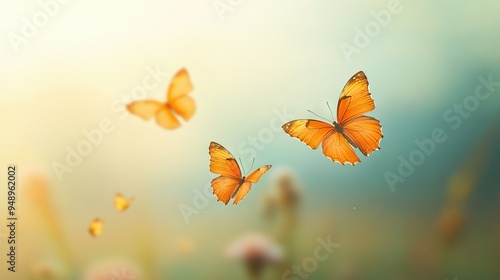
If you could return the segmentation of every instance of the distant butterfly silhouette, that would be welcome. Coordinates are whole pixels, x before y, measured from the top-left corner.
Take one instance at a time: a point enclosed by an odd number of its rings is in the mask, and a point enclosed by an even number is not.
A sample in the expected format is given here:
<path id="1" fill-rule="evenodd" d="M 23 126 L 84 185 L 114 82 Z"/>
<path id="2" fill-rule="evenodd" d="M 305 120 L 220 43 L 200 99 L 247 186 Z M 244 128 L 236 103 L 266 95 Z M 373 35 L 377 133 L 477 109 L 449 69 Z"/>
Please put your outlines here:
<path id="1" fill-rule="evenodd" d="M 250 190 L 253 183 L 257 183 L 263 174 L 264 175 L 272 166 L 270 165 L 265 165 L 257 169 L 247 176 L 242 176 L 239 165 L 231 153 L 221 145 L 215 142 L 211 142 L 209 147 L 210 163 L 210 172 L 221 175 L 211 181 L 213 192 L 220 201 L 227 205 L 230 199 L 234 198 L 233 204 L 236 204 L 245 197 L 245 196 Z"/>
<path id="2" fill-rule="evenodd" d="M 104 225 L 103 221 L 97 218 L 96 217 L 91 223 L 89 227 L 89 233 L 94 237 L 98 236 L 102 233 L 103 223 Z"/>
<path id="3" fill-rule="evenodd" d="M 117 210 L 121 212 L 125 211 L 131 204 L 133 202 L 133 198 L 126 200 L 121 194 L 117 193 L 115 197 L 115 201 L 114 205 Z"/>
<path id="4" fill-rule="evenodd" d="M 353 148 L 358 148 L 366 156 L 380 148 L 380 142 L 383 137 L 381 124 L 376 118 L 362 115 L 373 110 L 375 105 L 368 88 L 368 80 L 364 73 L 360 71 L 350 78 L 344 87 L 340 95 L 337 108 L 337 116 L 338 122 L 328 123 L 321 121 L 309 119 L 301 119 L 288 122 L 282 126 L 285 132 L 303 142 L 313 149 L 317 149 L 321 143 L 324 155 L 333 161 L 344 165 L 347 163 L 354 165 L 360 161 Z"/>
<path id="5" fill-rule="evenodd" d="M 171 82 L 167 92 L 167 100 L 165 104 L 158 101 L 152 100 L 135 101 L 127 105 L 127 108 L 129 112 L 138 116 L 145 120 L 149 120 L 153 117 L 156 117 L 157 124 L 166 129 L 173 129 L 178 128 L 181 124 L 178 119 L 174 114 L 174 112 L 185 120 L 189 120 L 195 112 L 195 106 L 194 99 L 188 95 L 193 89 L 193 87 L 186 69 L 181 69 L 176 73 Z"/>

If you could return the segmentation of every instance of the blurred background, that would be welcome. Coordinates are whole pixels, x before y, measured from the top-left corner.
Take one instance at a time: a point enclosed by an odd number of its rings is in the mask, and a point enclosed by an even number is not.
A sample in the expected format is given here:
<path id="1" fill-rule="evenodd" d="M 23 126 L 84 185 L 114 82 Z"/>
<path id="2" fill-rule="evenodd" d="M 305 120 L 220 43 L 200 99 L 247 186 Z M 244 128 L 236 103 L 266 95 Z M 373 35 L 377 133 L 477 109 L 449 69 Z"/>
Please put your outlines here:
<path id="1" fill-rule="evenodd" d="M 73 1 L 42 0 L 38 1 L 0 1 L 0 33 L 0 109 L 2 185 L 7 186 L 7 165 L 18 165 L 16 273 L 7 270 L 8 227 L 0 226 L 0 279 L 433 279 L 500 279 L 500 147 L 500 74 L 499 1 L 460 2 L 444 1 L 243 1 Z M 381 150 L 361 159 L 357 166 L 341 166 L 284 133 L 280 126 L 295 118 L 315 118 L 308 110 L 330 119 L 327 101 L 335 111 L 339 93 L 348 79 L 360 69 L 366 73 L 377 108 L 368 114 L 380 120 L 383 127 Z M 246 170 L 270 163 L 272 168 L 238 205 L 223 205 L 211 194 L 208 149 L 210 141 L 217 141 L 242 160 Z M 197 112 L 178 129 L 169 131 L 127 113 L 124 105 L 133 100 L 151 99 L 163 101 L 172 76 L 183 66 L 190 72 Z M 134 201 L 123 213 L 113 208 L 116 192 Z M 7 223 L 7 187 L 0 194 L 0 223 Z M 102 234 L 92 237 L 88 225 L 97 218 L 103 221 Z M 431 137 L 440 133 L 439 143 Z"/>

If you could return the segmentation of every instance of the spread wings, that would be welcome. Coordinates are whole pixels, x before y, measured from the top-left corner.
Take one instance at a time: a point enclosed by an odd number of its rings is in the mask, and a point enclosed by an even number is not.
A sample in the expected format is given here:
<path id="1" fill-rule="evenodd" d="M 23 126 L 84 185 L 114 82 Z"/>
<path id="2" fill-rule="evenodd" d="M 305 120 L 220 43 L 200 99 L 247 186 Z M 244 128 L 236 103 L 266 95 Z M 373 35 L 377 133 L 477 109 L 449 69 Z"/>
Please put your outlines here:
<path id="1" fill-rule="evenodd" d="M 159 102 L 154 100 L 150 100 L 134 101 L 127 105 L 127 108 L 129 112 L 140 117 L 145 120 L 149 120 L 155 116 L 157 124 L 166 129 L 174 129 L 180 127 L 181 123 L 175 115 L 176 114 L 180 116 L 187 121 L 192 117 L 196 109 L 194 99 L 188 95 L 193 89 L 193 87 L 188 73 L 186 69 L 181 69 L 174 75 L 167 91 L 167 98 L 166 103 Z"/>
<path id="2" fill-rule="evenodd" d="M 253 183 L 257 183 L 260 179 L 271 167 L 271 165 L 266 165 L 259 168 L 254 171 L 249 175 L 246 178 L 242 176 L 239 166 L 233 155 L 225 148 L 221 145 L 215 142 L 211 142 L 209 146 L 210 164 L 210 171 L 221 176 L 214 178 L 211 183 L 213 191 L 218 200 L 225 204 L 229 202 L 231 198 L 234 198 L 233 204 L 236 204 L 243 199 L 250 190 Z"/>
<path id="3" fill-rule="evenodd" d="M 368 88 L 368 81 L 366 75 L 360 71 L 351 77 L 344 87 L 340 95 L 337 108 L 337 113 L 338 123 L 331 124 L 317 120 L 305 119 L 294 120 L 283 125 L 282 127 L 287 134 L 300 140 L 313 149 L 317 149 L 321 143 L 324 155 L 334 161 L 343 164 L 348 163 L 354 165 L 361 161 L 352 147 L 359 148 L 362 153 L 367 156 L 375 150 L 380 148 L 380 142 L 383 137 L 381 124 L 376 118 L 362 115 L 373 110 L 375 105 Z"/>
<path id="4" fill-rule="evenodd" d="M 121 194 L 117 193 L 115 196 L 115 204 L 114 202 L 115 209 L 116 209 L 121 212 L 125 211 L 131 204 L 133 202 L 133 198 L 129 199 L 125 199 Z"/>

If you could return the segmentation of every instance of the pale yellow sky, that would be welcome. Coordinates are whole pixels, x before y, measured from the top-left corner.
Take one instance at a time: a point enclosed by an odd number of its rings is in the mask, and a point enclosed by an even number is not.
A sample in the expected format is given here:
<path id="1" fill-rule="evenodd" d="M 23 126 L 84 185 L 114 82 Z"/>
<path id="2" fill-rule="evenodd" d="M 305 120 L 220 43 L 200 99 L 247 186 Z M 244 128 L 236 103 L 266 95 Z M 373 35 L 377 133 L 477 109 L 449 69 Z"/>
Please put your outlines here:
<path id="1" fill-rule="evenodd" d="M 479 75 L 493 74 L 497 81 L 500 43 L 498 35 L 498 0 L 453 4 L 453 10 L 446 1 L 377 0 L 373 1 L 285 1 L 243 0 L 221 16 L 212 4 L 230 0 L 146 1 L 90 1 L 68 0 L 64 5 L 55 0 L 29 1 L 0 1 L 0 125 L 3 135 L 0 139 L 0 162 L 18 164 L 23 172 L 40 171 L 50 178 L 56 207 L 60 209 L 66 232 L 74 238 L 87 238 L 86 223 L 99 216 L 109 223 L 109 234 L 103 240 L 110 243 L 123 227 L 109 202 L 117 191 L 135 199 L 134 211 L 121 222 L 132 224 L 148 217 L 162 230 L 181 233 L 186 226 L 178 210 L 180 203 L 191 203 L 195 189 L 202 189 L 216 176 L 208 171 L 208 143 L 215 140 L 227 148 L 249 168 L 252 160 L 246 151 L 251 138 L 258 138 L 269 132 L 270 141 L 255 150 L 255 167 L 267 164 L 275 165 L 241 203 L 249 208 L 233 208 L 228 219 L 234 222 L 261 198 L 276 169 L 290 167 L 299 170 L 298 176 L 314 179 L 310 193 L 318 194 L 326 184 L 332 191 L 359 191 L 368 178 L 383 181 L 384 164 L 395 168 L 398 154 L 408 153 L 413 140 L 403 141 L 409 134 L 425 138 L 433 128 L 443 126 L 442 113 L 474 91 Z M 273 118 L 279 126 L 288 118 L 314 118 L 307 109 L 329 118 L 326 102 L 334 109 L 340 92 L 347 80 L 360 69 L 366 72 L 377 108 L 369 114 L 381 120 L 385 137 L 382 141 L 382 148 L 353 168 L 333 164 L 318 151 L 312 151 L 281 131 L 274 130 Z M 193 97 L 198 108 L 193 118 L 176 131 L 164 131 L 152 121 L 146 122 L 123 111 L 135 87 L 141 86 L 145 77 L 156 71 L 162 72 L 155 88 L 146 92 L 147 98 L 163 101 L 172 75 L 182 67 L 188 68 L 194 86 Z M 85 132 L 97 130 L 103 121 L 110 124 L 112 132 L 102 132 L 102 140 L 59 180 L 53 168 L 54 161 L 67 165 L 68 149 L 75 149 L 86 140 Z M 457 133 L 466 132 L 498 115 L 498 96 L 492 95 Z M 197 221 L 200 227 L 213 228 L 212 222 L 228 212 L 214 200 Z M 348 56 L 340 46 L 348 44 L 357 50 Z M 45 18 L 47 22 L 31 31 L 29 26 Z M 391 19 L 382 24 L 376 19 L 389 13 Z M 136 238 L 140 233 L 132 231 L 123 236 Z M 397 13 L 390 13 L 388 8 L 398 6 Z M 92 246 L 85 250 L 91 260 Z M 362 47 L 358 42 L 362 36 L 366 37 Z M 460 145 L 453 153 L 464 152 Z M 447 129 L 451 139 L 454 131 Z M 40 2 L 52 4 L 41 7 Z"/>

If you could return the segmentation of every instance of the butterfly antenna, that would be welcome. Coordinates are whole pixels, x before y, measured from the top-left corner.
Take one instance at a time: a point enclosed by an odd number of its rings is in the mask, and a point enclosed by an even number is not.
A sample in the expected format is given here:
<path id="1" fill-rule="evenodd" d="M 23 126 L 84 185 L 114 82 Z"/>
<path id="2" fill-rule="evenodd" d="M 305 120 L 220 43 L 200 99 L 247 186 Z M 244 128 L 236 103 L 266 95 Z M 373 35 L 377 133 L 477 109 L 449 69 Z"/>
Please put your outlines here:
<path id="1" fill-rule="evenodd" d="M 253 158 L 251 168 L 250 167 L 249 171 L 252 170 L 252 169 L 254 165 L 255 158 Z"/>
<path id="2" fill-rule="evenodd" d="M 327 105 L 329 109 L 331 114 L 332 120 L 334 120 L 333 114 L 330 106 L 328 102 L 327 101 Z"/>
<path id="3" fill-rule="evenodd" d="M 329 122 L 334 122 L 331 120 L 329 120 L 323 117 L 318 115 L 318 114 L 315 113 L 310 110 L 306 110 L 309 112 L 320 118 L 325 120 Z"/>
<path id="4" fill-rule="evenodd" d="M 244 167 L 242 163 L 241 158 L 239 158 L 240 163 L 241 167 L 243 170 L 243 174 L 246 174 Z"/>

